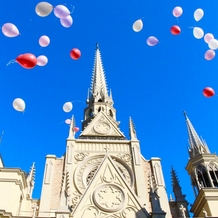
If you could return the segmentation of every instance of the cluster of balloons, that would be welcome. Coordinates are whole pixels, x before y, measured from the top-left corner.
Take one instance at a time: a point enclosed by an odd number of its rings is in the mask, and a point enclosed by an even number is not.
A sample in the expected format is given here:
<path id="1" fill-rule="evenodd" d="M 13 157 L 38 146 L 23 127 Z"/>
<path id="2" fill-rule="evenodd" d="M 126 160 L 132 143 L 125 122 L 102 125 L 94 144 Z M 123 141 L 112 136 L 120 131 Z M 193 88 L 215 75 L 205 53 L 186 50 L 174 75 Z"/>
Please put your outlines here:
<path id="1" fill-rule="evenodd" d="M 24 100 L 20 98 L 16 98 L 16 100 L 15 98 L 12 104 L 14 109 L 20 112 L 24 112 L 26 106 Z"/>
<path id="2" fill-rule="evenodd" d="M 41 66 L 45 66 L 47 64 L 48 60 L 47 56 L 41 55 L 36 58 L 36 56 L 34 54 L 30 53 L 26 53 L 24 54 L 20 54 L 15 60 L 15 62 L 19 63 L 23 68 L 27 69 L 31 69 L 35 67 L 36 65 Z"/>
<path id="3" fill-rule="evenodd" d="M 209 87 L 205 87 L 203 90 L 203 95 L 208 98 L 209 98 L 215 95 L 215 92 L 213 88 Z"/>
<path id="4" fill-rule="evenodd" d="M 54 15 L 61 20 L 60 21 L 60 22 L 63 27 L 69 28 L 73 23 L 73 19 L 70 14 L 72 14 L 71 13 L 66 6 L 62 5 L 58 5 L 54 7 L 49 3 L 47 2 L 41 2 L 36 5 L 35 10 L 36 14 L 41 17 L 45 17 L 49 15 L 52 11 L 53 9 L 54 11 Z"/>
<path id="5" fill-rule="evenodd" d="M 177 18 L 181 16 L 183 14 L 183 10 L 180 6 L 176 6 L 172 11 L 173 16 Z M 181 29 L 178 25 L 174 25 L 170 28 L 170 32 L 174 35 L 177 35 L 181 33 Z"/>
<path id="6" fill-rule="evenodd" d="M 143 26 L 143 24 L 142 19 L 140 19 L 136 20 L 133 24 L 132 27 L 135 32 L 140 32 L 142 30 Z M 155 46 L 158 42 L 159 44 L 159 40 L 154 36 L 149 36 L 146 41 L 149 46 Z"/>

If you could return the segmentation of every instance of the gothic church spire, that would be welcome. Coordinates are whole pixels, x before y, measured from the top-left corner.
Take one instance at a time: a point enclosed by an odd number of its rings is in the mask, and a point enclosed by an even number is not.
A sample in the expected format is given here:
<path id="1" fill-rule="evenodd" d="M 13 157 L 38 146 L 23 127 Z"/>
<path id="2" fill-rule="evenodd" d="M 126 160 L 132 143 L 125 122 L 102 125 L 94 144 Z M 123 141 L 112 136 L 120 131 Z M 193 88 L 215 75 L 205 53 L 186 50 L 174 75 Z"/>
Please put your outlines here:
<path id="1" fill-rule="evenodd" d="M 176 201 L 185 201 L 185 195 L 182 194 L 181 185 L 180 187 L 178 176 L 176 174 L 175 169 L 174 171 L 173 167 L 171 167 L 171 177 L 173 190 Z"/>
<path id="2" fill-rule="evenodd" d="M 105 75 L 102 61 L 101 57 L 100 48 L 99 50 L 99 45 L 97 42 L 96 47 L 94 63 L 92 78 L 91 86 L 90 88 L 94 102 L 108 98 L 108 93 L 106 79 Z"/>
<path id="3" fill-rule="evenodd" d="M 201 140 L 193 126 L 190 121 L 188 117 L 187 116 L 186 112 L 184 112 L 185 120 L 186 118 L 186 123 L 188 131 L 189 141 L 190 148 L 189 151 L 190 157 L 193 157 L 199 154 L 207 153 L 211 153 L 210 152 L 206 144 L 203 140 Z"/>

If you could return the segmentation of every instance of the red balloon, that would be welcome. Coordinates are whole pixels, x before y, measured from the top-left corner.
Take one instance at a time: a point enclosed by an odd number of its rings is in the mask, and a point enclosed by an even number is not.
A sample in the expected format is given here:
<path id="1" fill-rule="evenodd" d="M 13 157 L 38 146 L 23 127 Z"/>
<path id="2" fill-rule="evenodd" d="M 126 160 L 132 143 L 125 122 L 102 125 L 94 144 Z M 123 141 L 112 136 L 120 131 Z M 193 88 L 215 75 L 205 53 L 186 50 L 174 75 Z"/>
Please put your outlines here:
<path id="1" fill-rule="evenodd" d="M 75 60 L 78 60 L 80 58 L 81 54 L 80 50 L 76 48 L 75 48 L 71 50 L 70 53 L 70 57 Z"/>
<path id="2" fill-rule="evenodd" d="M 37 62 L 37 59 L 33 54 L 29 53 L 25 53 L 27 54 L 23 54 L 19 55 L 16 59 L 16 63 L 17 62 L 23 67 L 27 69 L 31 69 L 36 66 Z"/>
<path id="3" fill-rule="evenodd" d="M 211 87 L 207 87 L 203 89 L 203 95 L 206 97 L 211 97 L 215 95 L 215 92 Z"/>
<path id="4" fill-rule="evenodd" d="M 73 129 L 76 133 L 77 131 L 78 133 L 79 129 L 78 127 L 74 127 Z"/>
<path id="5" fill-rule="evenodd" d="M 179 26 L 173 25 L 175 26 L 172 26 L 170 30 L 173 35 L 177 35 L 181 33 L 181 30 Z"/>

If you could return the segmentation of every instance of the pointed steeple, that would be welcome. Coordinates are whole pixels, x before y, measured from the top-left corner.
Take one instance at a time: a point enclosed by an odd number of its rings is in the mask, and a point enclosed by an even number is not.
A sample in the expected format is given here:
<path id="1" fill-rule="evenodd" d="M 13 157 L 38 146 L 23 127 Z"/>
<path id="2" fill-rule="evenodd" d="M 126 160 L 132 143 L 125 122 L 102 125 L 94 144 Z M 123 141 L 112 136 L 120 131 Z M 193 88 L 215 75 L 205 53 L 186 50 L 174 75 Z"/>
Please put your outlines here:
<path id="1" fill-rule="evenodd" d="M 171 168 L 171 177 L 173 190 L 176 202 L 177 201 L 185 201 L 185 195 L 182 194 L 181 185 L 180 187 L 179 180 L 174 169 L 173 168 L 172 166 Z"/>
<path id="2" fill-rule="evenodd" d="M 129 131 L 130 139 L 133 140 L 137 140 L 136 132 L 135 127 L 135 126 L 131 117 L 129 119 Z"/>
<path id="3" fill-rule="evenodd" d="M 96 46 L 95 57 L 94 62 L 93 73 L 92 77 L 91 88 L 90 88 L 94 102 L 98 102 L 100 100 L 104 102 L 105 101 L 103 100 L 108 98 L 108 93 L 106 79 L 103 66 L 101 55 L 99 47 L 99 45 L 97 42 Z"/>
<path id="4" fill-rule="evenodd" d="M 32 167 L 31 165 L 30 171 L 27 177 L 28 191 L 28 193 L 27 193 L 31 199 L 32 196 L 32 193 L 34 188 L 35 180 L 35 164 L 34 161 Z"/>
<path id="5" fill-rule="evenodd" d="M 189 151 L 190 157 L 193 157 L 199 154 L 207 153 L 211 153 L 210 152 L 206 143 L 202 140 L 200 138 L 195 130 L 188 117 L 186 112 L 184 112 L 184 114 L 186 121 L 188 131 L 189 141 L 190 148 Z"/>
<path id="6" fill-rule="evenodd" d="M 101 53 L 99 48 L 99 44 L 97 43 L 96 45 L 94 61 L 94 65 L 93 69 L 92 76 L 91 86 L 88 92 L 88 99 L 86 100 L 87 106 L 84 111 L 84 119 L 82 123 L 82 131 L 85 129 L 90 122 L 97 114 L 102 112 L 104 113 L 111 118 L 116 125 L 118 125 L 116 119 L 116 111 L 114 107 L 113 106 L 114 103 L 112 97 L 112 92 L 108 93 L 107 84 L 101 56 Z"/>
<path id="7" fill-rule="evenodd" d="M 73 138 L 74 140 L 75 134 L 75 129 L 74 131 L 75 123 L 75 119 L 73 115 L 72 116 L 70 124 L 69 133 L 69 134 L 68 138 Z"/>

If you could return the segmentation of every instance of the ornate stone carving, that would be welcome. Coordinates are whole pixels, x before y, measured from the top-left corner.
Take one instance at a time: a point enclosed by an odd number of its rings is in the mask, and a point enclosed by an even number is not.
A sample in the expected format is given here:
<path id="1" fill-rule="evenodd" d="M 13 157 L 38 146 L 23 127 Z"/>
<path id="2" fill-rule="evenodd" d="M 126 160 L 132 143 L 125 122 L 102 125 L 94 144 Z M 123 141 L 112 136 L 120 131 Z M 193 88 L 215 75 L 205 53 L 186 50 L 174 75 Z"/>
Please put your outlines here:
<path id="1" fill-rule="evenodd" d="M 83 214 L 82 218 L 97 218 L 99 214 L 99 213 L 98 209 L 92 206 L 88 206 L 90 207 L 86 208 Z"/>
<path id="2" fill-rule="evenodd" d="M 72 203 L 71 208 L 73 211 L 79 201 L 81 196 L 81 194 L 80 194 L 76 191 L 74 191 L 73 194 Z"/>
<path id="3" fill-rule="evenodd" d="M 122 174 L 126 180 L 129 185 L 132 186 L 133 184 L 133 179 L 132 181 L 131 176 L 129 172 L 121 163 L 117 162 L 116 163 L 116 164 L 120 170 Z"/>
<path id="4" fill-rule="evenodd" d="M 122 215 L 124 218 L 135 217 L 136 217 L 136 213 L 134 209 L 131 207 L 127 207 L 127 208 L 123 210 Z"/>
<path id="5" fill-rule="evenodd" d="M 83 161 L 85 157 L 89 155 L 89 153 L 84 153 L 82 152 L 77 154 L 73 157 L 78 161 Z"/>
<path id="6" fill-rule="evenodd" d="M 93 196 L 93 200 L 97 207 L 99 207 L 101 210 L 109 212 L 115 212 L 121 209 L 124 205 L 126 199 L 124 191 L 119 187 L 115 185 L 102 185 L 96 189 Z"/>
<path id="7" fill-rule="evenodd" d="M 122 160 L 124 161 L 129 165 L 131 165 L 131 161 L 132 159 L 130 154 L 120 154 L 120 152 L 117 156 Z"/>
<path id="8" fill-rule="evenodd" d="M 81 163 L 77 168 L 75 172 L 74 180 L 76 185 L 77 190 L 82 194 L 86 189 L 90 183 L 94 175 L 102 161 L 104 156 L 102 155 L 97 156 L 91 157 L 84 162 Z M 115 158 L 113 159 L 118 168 L 126 180 L 128 184 L 132 187 L 134 182 L 133 175 L 133 174 L 130 168 L 127 164 L 124 163 L 122 164 L 116 160 Z"/>
<path id="9" fill-rule="evenodd" d="M 86 178 L 93 169 L 97 169 L 100 164 L 102 161 L 103 157 L 99 157 L 98 155 L 98 157 L 87 160 L 83 165 L 78 167 L 75 173 L 75 181 L 76 187 L 77 187 L 79 192 L 82 193 L 85 191 L 88 185 L 86 182 L 87 180 L 87 178 Z"/>
<path id="10" fill-rule="evenodd" d="M 107 140 L 126 140 L 128 139 L 122 136 L 79 136 L 79 139 L 92 139 Z"/>
<path id="11" fill-rule="evenodd" d="M 111 128 L 110 124 L 106 122 L 98 122 L 94 127 L 95 132 L 96 132 L 103 135 L 108 134 L 110 132 Z"/>

